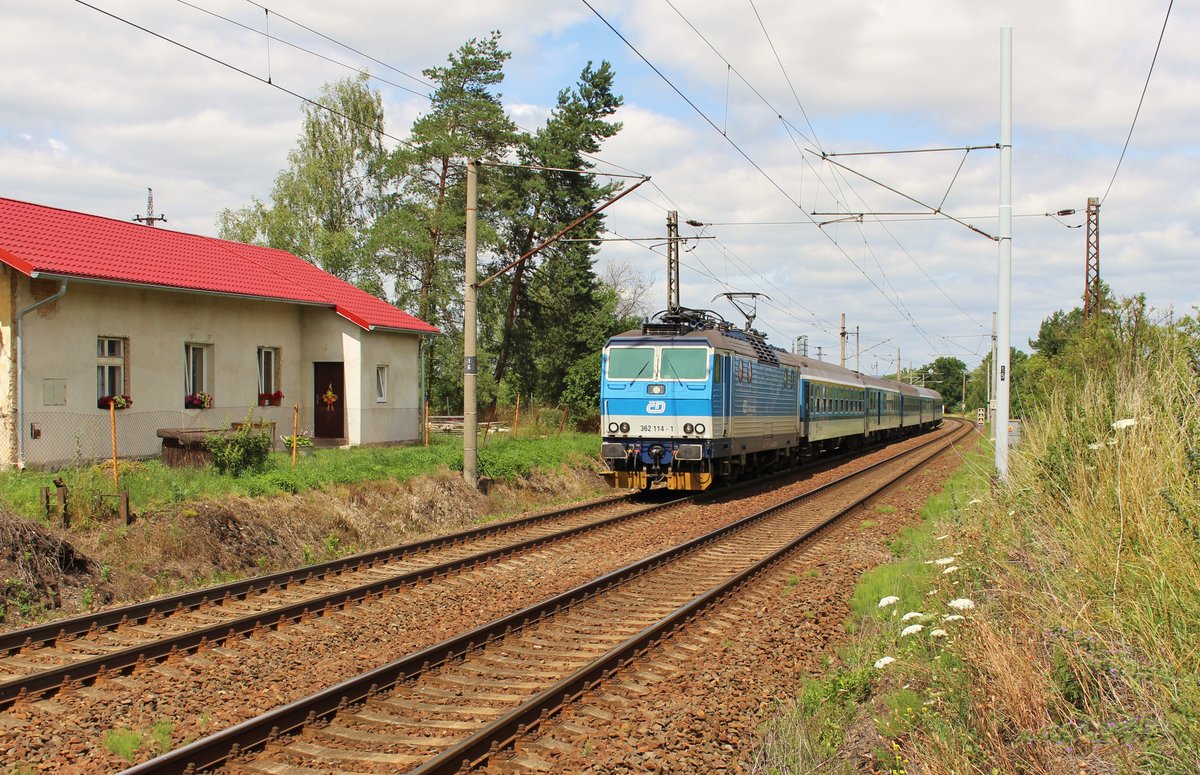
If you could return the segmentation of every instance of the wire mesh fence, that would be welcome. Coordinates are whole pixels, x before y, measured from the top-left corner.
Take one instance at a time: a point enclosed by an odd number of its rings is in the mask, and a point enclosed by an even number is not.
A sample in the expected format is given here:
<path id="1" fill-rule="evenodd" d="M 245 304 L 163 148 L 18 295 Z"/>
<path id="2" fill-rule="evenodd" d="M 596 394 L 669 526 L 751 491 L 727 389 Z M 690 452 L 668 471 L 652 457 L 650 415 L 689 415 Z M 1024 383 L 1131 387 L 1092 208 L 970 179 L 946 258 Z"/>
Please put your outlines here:
<path id="1" fill-rule="evenodd" d="M 293 434 L 293 405 L 275 406 L 214 406 L 210 408 L 148 411 L 131 407 L 114 411 L 116 444 L 119 458 L 154 458 L 163 453 L 163 432 L 180 436 L 191 432 L 229 430 L 246 421 L 262 426 L 271 434 L 273 450 L 287 451 L 281 437 Z M 53 411 L 29 411 L 24 416 L 24 457 L 27 465 L 42 468 L 93 463 L 112 458 L 113 430 L 108 411 L 80 413 Z M 316 443 L 345 444 L 351 440 L 348 428 L 361 429 L 353 435 L 356 443 L 377 444 L 420 443 L 423 437 L 443 433 L 462 435 L 462 415 L 436 415 L 428 418 L 425 428 L 418 408 L 367 407 L 343 409 L 343 432 L 329 431 L 327 422 L 323 423 L 326 439 L 315 438 Z M 480 439 L 485 443 L 488 435 L 523 437 L 555 435 L 572 429 L 568 411 L 562 407 L 534 405 L 481 410 L 478 415 Z M 313 418 L 323 419 L 327 406 L 299 406 L 297 422 L 299 435 L 314 438 L 318 430 Z"/>
<path id="2" fill-rule="evenodd" d="M 292 406 L 218 407 L 157 411 L 139 411 L 131 407 L 114 412 L 117 453 L 122 458 L 146 458 L 159 456 L 162 446 L 159 430 L 197 431 L 231 429 L 235 423 L 250 422 L 262 424 L 271 431 L 273 448 L 283 449 L 279 436 L 293 433 L 293 410 Z M 47 467 L 94 462 L 112 457 L 114 428 L 108 412 L 81 413 L 33 411 L 24 413 L 25 457 L 27 465 Z M 302 434 L 313 435 L 312 408 L 300 407 L 299 423 Z"/>

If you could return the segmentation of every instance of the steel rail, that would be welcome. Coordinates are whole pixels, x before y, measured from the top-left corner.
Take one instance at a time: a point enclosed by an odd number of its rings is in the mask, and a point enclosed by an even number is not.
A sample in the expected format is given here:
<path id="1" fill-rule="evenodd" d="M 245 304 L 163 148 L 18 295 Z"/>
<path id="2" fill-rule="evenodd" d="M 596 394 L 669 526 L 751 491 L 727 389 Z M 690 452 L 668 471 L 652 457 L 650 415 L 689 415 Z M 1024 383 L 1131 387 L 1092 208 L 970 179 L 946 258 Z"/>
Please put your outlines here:
<path id="1" fill-rule="evenodd" d="M 54 620 L 38 625 L 0 633 L 0 657 L 59 640 L 142 623 L 161 615 L 171 615 L 198 609 L 213 603 L 244 599 L 276 588 L 285 589 L 296 583 L 323 579 L 331 575 L 354 571 L 364 566 L 401 560 L 409 556 L 525 528 L 542 522 L 584 513 L 638 497 L 640 493 L 626 493 L 527 517 L 464 530 L 415 542 L 388 547 L 311 565 L 156 598 L 84 615 Z M 801 468 L 791 468 L 768 476 L 684 497 L 717 497 L 800 472 Z M 819 459 L 816 464 L 829 466 L 875 446 Z"/>
<path id="2" fill-rule="evenodd" d="M 408 771 L 409 775 L 451 775 L 480 765 L 494 754 L 540 726 L 543 721 L 662 641 L 667 636 L 797 551 L 814 537 L 848 514 L 915 473 L 923 463 L 933 459 L 969 433 L 971 428 L 965 425 L 951 435 L 880 462 L 879 466 L 905 455 L 913 454 L 931 445 L 938 445 L 934 451 L 872 491 L 803 532 L 783 546 L 692 600 L 594 660 L 414 769 Z M 820 491 L 816 490 L 764 510 L 753 518 L 760 519 L 790 508 Z M 878 466 L 874 465 L 850 476 L 856 477 Z"/>
<path id="3" fill-rule="evenodd" d="M 649 505 L 626 513 L 511 544 L 333 592 L 308 598 L 302 601 L 157 639 L 123 649 L 54 667 L 0 683 L 0 709 L 22 700 L 50 692 L 70 684 L 124 671 L 134 667 L 220 643 L 233 637 L 306 619 L 361 600 L 367 600 L 422 581 L 431 580 L 553 543 L 651 514 L 692 500 L 694 495 Z"/>
<path id="4" fill-rule="evenodd" d="M 91 614 L 63 619 L 0 634 L 0 654 L 11 654 L 21 649 L 73 636 L 83 635 L 96 630 L 114 629 L 123 625 L 142 623 L 155 616 L 193 610 L 224 599 L 239 600 L 251 595 L 267 591 L 270 587 L 286 588 L 297 582 L 323 578 L 330 575 L 354 570 L 365 565 L 401 560 L 409 556 L 526 527 L 545 521 L 604 507 L 634 496 L 623 494 L 579 505 L 509 521 L 496 523 L 419 541 L 353 555 L 304 567 L 245 579 L 123 606 Z"/>
<path id="5" fill-rule="evenodd" d="M 500 638 L 552 616 L 610 589 L 744 529 L 782 510 L 860 477 L 873 470 L 939 443 L 935 455 L 971 431 L 965 422 L 959 432 L 930 439 L 919 446 L 901 452 L 704 535 L 658 553 L 528 607 L 428 647 L 216 733 L 125 770 L 121 775 L 146 775 L 150 773 L 192 773 L 205 771 L 301 728 L 446 663 L 458 660 Z M 423 765 L 418 772 L 455 772 L 465 759 L 473 757 L 459 746 L 473 750 L 483 742 L 473 743 L 474 735 Z M 857 502 L 866 501 L 916 469 L 906 472 Z M 452 754 L 454 758 L 445 760 L 446 771 L 423 769 Z M 523 705 L 487 726 L 493 726 L 517 712 Z M 554 691 L 561 700 L 563 693 L 553 689 L 536 695 L 535 700 Z M 632 649 L 628 641 L 615 649 L 623 653 Z M 527 722 L 515 722 L 511 732 L 516 735 L 517 727 Z M 612 661 L 607 655 L 599 660 L 608 665 Z"/>

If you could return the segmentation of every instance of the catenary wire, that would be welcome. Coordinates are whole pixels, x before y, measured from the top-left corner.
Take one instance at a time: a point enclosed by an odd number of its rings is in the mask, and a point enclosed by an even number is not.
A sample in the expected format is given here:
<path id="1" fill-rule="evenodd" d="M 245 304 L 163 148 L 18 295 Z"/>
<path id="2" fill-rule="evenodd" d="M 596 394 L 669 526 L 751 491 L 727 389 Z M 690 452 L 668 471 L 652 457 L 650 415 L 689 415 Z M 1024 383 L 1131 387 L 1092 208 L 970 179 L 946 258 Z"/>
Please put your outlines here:
<path id="1" fill-rule="evenodd" d="M 804 211 L 798 202 L 760 165 L 737 143 L 721 131 L 709 116 L 690 99 L 635 46 L 586 0 L 581 0 L 611 31 L 693 109 L 697 114 L 726 140 L 758 173 L 799 210 Z M 867 273 L 846 253 L 845 249 L 830 237 L 826 235 L 835 248 L 844 256 L 905 320 L 915 323 L 868 273 Z"/>
<path id="2" fill-rule="evenodd" d="M 278 17 L 292 24 L 316 35 L 336 45 L 346 49 L 388 69 L 412 80 L 427 88 L 433 88 L 434 85 L 359 50 L 289 17 L 258 3 L 253 0 L 245 0 L 251 5 L 273 14 Z"/>
<path id="3" fill-rule="evenodd" d="M 1162 43 L 1167 25 L 1173 5 L 1173 0 L 1170 0 L 1163 22 L 1152 59 L 1131 125 L 1111 179 L 1105 192 L 1100 201 L 1102 206 L 1112 188 L 1131 140 L 1148 88 Z"/>
<path id="4" fill-rule="evenodd" d="M 361 68 L 338 60 L 250 26 L 243 23 L 194 4 L 186 0 L 175 0 L 180 4 L 213 17 L 254 34 L 263 36 L 269 43 L 273 41 L 287 46 L 342 68 L 357 72 L 364 72 Z M 369 78 L 421 97 L 428 97 L 428 95 L 412 88 L 378 76 L 368 73 Z M 304 28 L 315 34 L 320 34 L 304 26 Z M 268 83 L 273 79 L 268 75 Z M 354 52 L 366 57 L 360 52 Z M 370 57 L 366 58 L 378 61 Z"/>
<path id="5" fill-rule="evenodd" d="M 801 137 L 817 146 L 819 149 L 821 147 L 814 128 L 797 94 L 785 67 L 772 41 L 768 32 L 764 21 L 758 11 L 757 7 L 751 2 L 752 7 L 778 65 L 783 73 L 784 77 L 793 96 L 806 122 L 813 137 L 811 139 L 788 122 L 773 105 L 762 96 L 761 92 L 743 76 L 739 72 L 738 76 L 768 108 L 772 110 L 785 125 L 788 130 L 790 137 L 793 131 Z M 665 0 L 672 9 L 695 33 L 714 53 L 722 61 L 731 69 L 735 72 L 737 72 L 729 61 L 686 16 L 679 11 L 669 0 Z M 875 264 L 884 280 L 895 296 L 898 303 L 902 306 L 904 306 L 895 288 L 888 277 L 886 272 L 876 256 L 875 259 Z M 926 340 L 928 344 L 932 345 L 928 338 L 930 334 L 924 330 L 912 315 L 906 309 L 901 313 L 910 323 Z M 904 251 L 911 261 L 916 264 L 923 274 L 941 293 L 949 298 L 945 291 L 924 269 L 907 250 Z M 957 171 L 951 182 L 943 199 L 943 204 L 958 175 Z M 806 165 L 808 164 L 807 158 L 799 144 L 796 144 L 798 152 L 801 152 L 801 157 Z M 844 200 L 844 191 L 841 196 L 830 189 L 830 193 L 834 195 L 835 199 Z M 968 318 L 976 322 L 971 316 L 966 314 L 964 310 L 955 302 L 955 307 L 965 314 Z M 860 236 L 869 247 L 865 233 L 859 228 Z M 890 237 L 899 244 L 894 235 L 889 233 Z M 838 184 L 839 191 L 841 191 L 841 183 Z M 939 209 L 934 209 L 934 212 L 939 212 Z M 959 170 L 961 170 L 962 164 L 960 163 Z M 851 185 L 849 190 L 854 191 Z M 958 150 L 969 150 L 967 149 L 955 149 Z M 900 246 L 903 251 L 904 246 Z M 855 192 L 860 198 L 862 197 Z"/>

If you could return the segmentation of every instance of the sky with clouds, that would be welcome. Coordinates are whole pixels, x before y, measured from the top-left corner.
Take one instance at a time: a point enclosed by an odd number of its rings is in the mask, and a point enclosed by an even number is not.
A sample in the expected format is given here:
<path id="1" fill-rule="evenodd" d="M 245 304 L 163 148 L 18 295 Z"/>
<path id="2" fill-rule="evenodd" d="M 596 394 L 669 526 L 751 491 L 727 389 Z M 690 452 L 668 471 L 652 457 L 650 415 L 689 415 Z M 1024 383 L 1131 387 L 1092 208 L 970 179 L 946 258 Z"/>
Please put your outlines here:
<path id="1" fill-rule="evenodd" d="M 422 69 L 441 65 L 462 42 L 498 29 L 512 55 L 501 91 L 510 115 L 532 130 L 589 61 L 613 63 L 624 128 L 599 154 L 598 170 L 649 175 L 652 181 L 608 210 L 613 237 L 646 238 L 664 235 L 667 210 L 706 226 L 680 226 L 688 241 L 682 253 L 681 302 L 742 320 L 718 293 L 759 292 L 756 326 L 785 348 L 801 335 L 836 361 L 840 315 L 860 331 L 864 372 L 893 371 L 897 346 L 907 367 L 949 354 L 974 367 L 988 348 L 997 295 L 997 208 L 1000 134 L 1000 29 L 1013 28 L 1013 344 L 1023 349 L 1047 314 L 1081 304 L 1086 243 L 1086 199 L 1100 196 L 1101 274 L 1120 296 L 1145 292 L 1152 307 L 1181 316 L 1200 303 L 1197 278 L 1200 160 L 1200 52 L 1186 43 L 1198 29 L 1195 7 L 1173 8 L 1163 33 L 1170 0 L 964 3 L 959 1 L 800 3 L 777 0 L 536 0 L 342 1 L 156 0 L 0 0 L 0 196 L 122 219 L 145 212 L 147 187 L 167 228 L 214 236 L 217 212 L 266 197 L 301 128 L 301 102 L 288 92 L 316 98 L 322 85 L 367 68 L 383 96 L 388 133 L 401 139 L 428 104 Z M 661 243 L 604 242 L 600 262 L 627 262 L 652 282 L 652 308 L 665 306 L 665 253 Z M 1162 43 L 1128 149 L 1113 179 L 1162 32 Z M 975 147 L 983 149 L 821 158 L 822 154 Z M 961 221 L 926 214 L 933 206 Z"/>

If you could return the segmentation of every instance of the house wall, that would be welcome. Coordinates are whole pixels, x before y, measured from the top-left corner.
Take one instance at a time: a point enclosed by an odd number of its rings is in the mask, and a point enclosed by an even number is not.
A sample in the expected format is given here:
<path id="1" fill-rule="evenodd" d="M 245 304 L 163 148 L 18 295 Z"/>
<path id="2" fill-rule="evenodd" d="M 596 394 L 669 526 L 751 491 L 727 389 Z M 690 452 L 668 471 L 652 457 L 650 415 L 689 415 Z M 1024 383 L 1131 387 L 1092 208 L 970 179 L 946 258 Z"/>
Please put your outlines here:
<path id="1" fill-rule="evenodd" d="M 346 441 L 349 445 L 390 443 L 412 441 L 419 437 L 421 401 L 419 375 L 419 335 L 389 331 L 366 331 L 338 315 L 314 308 L 302 310 L 303 357 L 307 365 L 303 380 L 305 395 L 309 400 L 310 412 L 322 410 L 318 396 L 327 387 L 314 385 L 312 363 L 326 361 L 342 361 L 345 383 L 343 399 L 346 413 Z M 376 401 L 375 374 L 379 365 L 388 366 L 388 394 L 384 402 Z M 311 427 L 312 413 L 305 418 Z"/>
<path id="2" fill-rule="evenodd" d="M 275 438 L 292 430 L 293 404 L 299 405 L 299 426 L 311 432 L 317 393 L 313 380 L 314 361 L 342 361 L 345 365 L 346 441 L 354 445 L 410 441 L 418 438 L 419 396 L 418 335 L 363 330 L 326 307 L 70 281 L 64 297 L 24 316 L 24 422 L 17 428 L 15 312 L 56 290 L 58 282 L 34 281 L 6 267 L 0 267 L 0 428 L 0 467 L 12 467 L 18 460 L 18 431 L 24 431 L 25 463 L 43 468 L 111 456 L 111 427 L 108 409 L 97 408 L 97 337 L 127 338 L 126 383 L 134 405 L 115 413 L 119 455 L 123 457 L 155 457 L 162 451 L 158 428 L 223 428 L 248 418 L 276 423 Z M 210 409 L 189 409 L 184 406 L 185 343 L 210 345 L 208 390 L 215 402 Z M 258 407 L 258 347 L 279 349 L 279 386 L 285 396 L 280 407 Z M 385 403 L 375 402 L 375 365 L 389 365 L 389 396 Z"/>
<path id="3" fill-rule="evenodd" d="M 111 456 L 111 430 L 108 410 L 97 408 L 97 337 L 118 337 L 127 339 L 126 384 L 134 405 L 116 413 L 119 454 L 123 456 L 154 456 L 160 452 L 159 427 L 225 427 L 248 416 L 291 422 L 286 408 L 258 408 L 258 346 L 279 347 L 280 386 L 286 395 L 296 390 L 301 377 L 299 309 L 296 305 L 70 281 L 64 298 L 26 315 L 23 328 L 24 369 L 25 459 L 28 465 L 54 465 L 78 459 L 89 460 Z M 211 346 L 206 389 L 215 399 L 210 409 L 184 408 L 185 342 Z M 28 278 L 17 276 L 17 307 L 26 307 L 33 301 Z M 4 408 L 15 413 L 15 395 Z M 12 465 L 16 455 L 10 452 L 2 463 Z"/>
<path id="4" fill-rule="evenodd" d="M 16 367 L 15 358 L 14 296 L 16 289 L 14 282 L 15 271 L 6 265 L 0 265 L 0 365 L 0 438 L 0 465 L 9 465 L 17 456 L 15 418 L 16 397 L 15 380 Z"/>
<path id="5" fill-rule="evenodd" d="M 377 331 L 364 338 L 362 350 L 362 382 L 359 393 L 363 419 L 361 444 L 385 443 L 389 439 L 416 440 L 420 435 L 420 420 L 421 414 L 419 337 L 390 332 Z M 387 366 L 387 385 L 383 402 L 376 399 L 376 366 Z"/>

